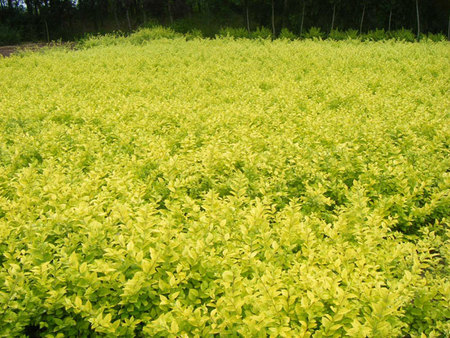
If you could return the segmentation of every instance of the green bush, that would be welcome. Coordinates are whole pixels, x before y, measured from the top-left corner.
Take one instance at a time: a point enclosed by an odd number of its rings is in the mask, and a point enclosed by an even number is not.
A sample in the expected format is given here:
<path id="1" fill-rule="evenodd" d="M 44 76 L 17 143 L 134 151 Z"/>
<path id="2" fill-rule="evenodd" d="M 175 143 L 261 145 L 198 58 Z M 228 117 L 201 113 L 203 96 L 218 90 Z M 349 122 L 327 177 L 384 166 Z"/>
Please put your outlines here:
<path id="1" fill-rule="evenodd" d="M 272 37 L 272 31 L 269 29 L 265 27 L 258 27 L 255 31 L 251 32 L 250 36 L 254 39 L 271 39 Z"/>
<path id="2" fill-rule="evenodd" d="M 297 39 L 297 36 L 292 32 L 288 29 L 287 28 L 283 28 L 280 33 L 279 38 L 282 39 L 289 40 L 293 40 Z"/>
<path id="3" fill-rule="evenodd" d="M 328 36 L 329 40 L 330 39 L 338 41 L 341 40 L 346 40 L 347 38 L 347 37 L 344 31 L 340 31 L 339 29 L 334 29 L 332 30 L 331 30 Z"/>
<path id="4" fill-rule="evenodd" d="M 162 39 L 173 39 L 182 37 L 183 35 L 174 31 L 172 28 L 168 28 L 161 26 L 155 26 L 150 28 L 144 28 L 137 31 L 130 35 L 128 39 L 130 43 L 136 45 L 140 45 L 153 40 Z"/>
<path id="5" fill-rule="evenodd" d="M 357 39 L 358 37 L 358 31 L 355 30 L 341 31 L 338 29 L 334 29 L 329 33 L 328 38 L 332 39 L 337 41 L 342 40 Z"/>
<path id="6" fill-rule="evenodd" d="M 427 41 L 438 42 L 446 41 L 447 39 L 447 37 L 441 33 L 434 34 L 429 32 L 425 38 Z"/>
<path id="7" fill-rule="evenodd" d="M 378 29 L 374 30 L 371 30 L 367 33 L 362 36 L 363 41 L 380 41 L 388 39 L 388 35 L 386 33 L 384 29 Z"/>
<path id="8" fill-rule="evenodd" d="M 88 35 L 78 41 L 77 46 L 80 49 L 87 49 L 99 46 L 109 46 L 121 44 L 125 42 L 126 40 L 123 34 L 119 32 L 114 32 L 114 33 L 103 35 Z"/>
<path id="9" fill-rule="evenodd" d="M 202 31 L 198 29 L 194 29 L 184 34 L 187 41 L 188 40 L 200 39 L 204 38 Z"/>
<path id="10" fill-rule="evenodd" d="M 391 31 L 388 35 L 389 38 L 399 41 L 414 42 L 416 39 L 416 37 L 414 33 L 410 30 L 402 28 L 403 29 L 399 30 Z"/>
<path id="11" fill-rule="evenodd" d="M 248 39 L 250 36 L 249 32 L 244 28 L 243 28 L 224 27 L 226 28 L 221 28 L 217 36 L 222 38 L 224 37 L 238 39 Z"/>
<path id="12" fill-rule="evenodd" d="M 0 25 L 0 45 L 5 45 L 16 44 L 20 42 L 21 40 L 21 36 L 20 32 L 9 27 L 8 26 Z"/>
<path id="13" fill-rule="evenodd" d="M 306 39 L 312 39 L 314 40 L 321 39 L 326 35 L 324 34 L 326 33 L 322 32 L 320 27 L 316 27 L 312 26 L 307 32 L 303 34 L 303 37 Z"/>
<path id="14" fill-rule="evenodd" d="M 336 30 L 332 30 L 328 36 L 328 38 L 334 40 L 338 41 L 343 40 L 356 40 L 360 38 L 359 36 L 359 32 L 357 30 L 351 29 L 344 31 L 338 30 L 340 29 L 334 29 Z"/>
<path id="15" fill-rule="evenodd" d="M 346 34 L 348 39 L 352 39 L 354 40 L 359 39 L 359 34 L 358 30 L 354 29 L 349 29 L 344 33 Z"/>

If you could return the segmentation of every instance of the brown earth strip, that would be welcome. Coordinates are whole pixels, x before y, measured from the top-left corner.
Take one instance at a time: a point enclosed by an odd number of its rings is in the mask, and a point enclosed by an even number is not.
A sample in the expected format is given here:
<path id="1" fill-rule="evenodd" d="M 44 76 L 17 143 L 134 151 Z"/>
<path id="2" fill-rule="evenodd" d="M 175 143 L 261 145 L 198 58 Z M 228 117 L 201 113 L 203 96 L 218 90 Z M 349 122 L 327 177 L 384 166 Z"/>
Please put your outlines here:
<path id="1" fill-rule="evenodd" d="M 74 45 L 76 44 L 68 42 L 70 43 L 56 43 L 58 44 L 53 43 L 47 44 L 49 43 L 31 43 L 19 45 L 7 46 L 0 46 L 0 55 L 7 57 L 11 56 L 14 53 L 19 51 L 28 50 L 36 51 L 40 49 L 45 47 L 64 46 L 72 49 L 76 46 Z"/>

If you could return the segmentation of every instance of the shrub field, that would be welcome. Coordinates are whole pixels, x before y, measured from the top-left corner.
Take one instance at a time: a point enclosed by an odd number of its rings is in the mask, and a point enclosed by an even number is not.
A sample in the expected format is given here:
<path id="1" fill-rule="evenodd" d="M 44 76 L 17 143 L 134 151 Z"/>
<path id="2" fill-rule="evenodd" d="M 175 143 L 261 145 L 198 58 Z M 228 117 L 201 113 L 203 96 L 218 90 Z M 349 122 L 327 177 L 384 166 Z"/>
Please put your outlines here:
<path id="1" fill-rule="evenodd" d="M 0 336 L 84 337 L 95 336 L 170 336 L 317 337 L 334 336 L 377 337 L 442 337 L 450 333 L 449 228 L 450 151 L 450 48 L 447 42 L 431 43 L 337 41 L 235 40 L 228 38 L 208 40 L 173 37 L 136 45 L 122 37 L 119 43 L 71 51 L 57 48 L 0 59 Z"/>

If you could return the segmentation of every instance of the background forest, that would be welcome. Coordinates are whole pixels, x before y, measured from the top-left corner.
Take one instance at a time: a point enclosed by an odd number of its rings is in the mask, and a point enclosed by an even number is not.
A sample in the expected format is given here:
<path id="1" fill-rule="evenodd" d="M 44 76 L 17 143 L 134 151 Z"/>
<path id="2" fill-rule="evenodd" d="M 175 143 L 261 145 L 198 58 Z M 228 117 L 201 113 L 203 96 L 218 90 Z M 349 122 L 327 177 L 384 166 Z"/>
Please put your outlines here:
<path id="1" fill-rule="evenodd" d="M 90 33 L 102 33 L 114 31 L 131 31 L 141 25 L 163 24 L 183 33 L 196 29 L 201 31 L 204 36 L 214 36 L 222 27 L 241 27 L 250 31 L 263 26 L 271 30 L 276 37 L 284 27 L 298 36 L 312 27 L 320 28 L 322 32 L 328 33 L 334 29 L 346 30 L 354 29 L 361 33 L 376 29 L 383 29 L 387 31 L 405 28 L 418 33 L 443 33 L 447 35 L 450 28 L 450 2 L 446 0 L 267 0 L 77 0 L 0 0 L 0 44 L 10 44 L 26 41 L 69 40 L 78 38 Z"/>

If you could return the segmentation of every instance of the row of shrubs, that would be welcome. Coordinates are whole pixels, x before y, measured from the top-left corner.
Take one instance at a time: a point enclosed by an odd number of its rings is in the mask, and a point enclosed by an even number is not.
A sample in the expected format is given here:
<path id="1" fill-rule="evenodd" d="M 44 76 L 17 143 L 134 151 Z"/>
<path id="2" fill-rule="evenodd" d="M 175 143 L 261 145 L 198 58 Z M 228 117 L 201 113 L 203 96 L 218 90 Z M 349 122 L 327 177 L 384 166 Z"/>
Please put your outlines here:
<path id="1" fill-rule="evenodd" d="M 333 40 L 348 40 L 350 39 L 366 41 L 380 41 L 393 39 L 394 40 L 412 42 L 416 41 L 416 36 L 412 31 L 405 29 L 390 31 L 386 31 L 383 29 L 376 29 L 360 35 L 357 30 L 352 29 L 344 31 L 342 30 L 336 29 L 327 34 L 317 27 L 311 27 L 310 29 L 300 36 L 297 35 L 285 28 L 282 29 L 278 37 L 280 39 L 294 40 L 302 38 L 307 39 L 323 39 L 327 38 Z M 222 37 L 243 38 L 248 38 L 252 39 L 259 38 L 264 38 L 268 39 L 272 38 L 272 32 L 268 29 L 263 27 L 256 30 L 257 31 L 249 32 L 243 28 L 225 28 L 220 30 L 218 36 Z M 421 35 L 421 40 L 424 40 L 438 42 L 447 40 L 446 35 L 429 33 Z"/>
<path id="2" fill-rule="evenodd" d="M 200 30 L 193 30 L 184 34 L 177 32 L 171 28 L 159 26 L 154 26 L 149 28 L 143 28 L 127 36 L 122 33 L 114 33 L 105 35 L 89 36 L 79 41 L 79 46 L 83 48 L 88 48 L 100 45 L 115 45 L 121 43 L 126 39 L 131 44 L 139 45 L 148 41 L 165 38 L 170 39 L 182 38 L 188 40 L 205 38 Z M 406 29 L 397 30 L 388 32 L 383 29 L 379 29 L 360 35 L 358 31 L 352 29 L 344 31 L 336 29 L 327 34 L 316 27 L 312 27 L 301 36 L 299 36 L 286 29 L 281 30 L 278 39 L 292 40 L 303 39 L 307 39 L 322 40 L 320 39 L 343 40 L 378 41 L 389 40 L 412 42 L 416 41 L 416 37 L 414 33 Z M 245 39 L 272 39 L 272 31 L 264 27 L 258 28 L 254 31 L 248 31 L 244 28 L 234 28 L 229 27 L 222 28 L 216 36 L 218 38 Z M 442 34 L 435 34 L 430 33 L 421 36 L 421 41 L 431 41 L 436 42 L 445 41 L 447 37 Z"/>
<path id="3" fill-rule="evenodd" d="M 416 36 L 412 31 L 405 29 L 390 31 L 386 31 L 383 29 L 377 29 L 361 35 L 357 30 L 350 29 L 345 31 L 336 29 L 327 34 L 317 27 L 311 27 L 308 31 L 304 32 L 301 36 L 297 35 L 285 28 L 283 28 L 278 36 L 279 39 L 295 40 L 300 39 L 313 39 L 350 40 L 375 41 L 392 40 L 412 42 L 416 41 Z M 127 38 L 130 43 L 137 44 L 141 44 L 146 41 L 164 38 L 170 39 L 179 38 L 184 38 L 190 40 L 197 38 L 204 38 L 202 31 L 195 29 L 183 34 L 172 29 L 160 26 L 155 26 L 148 28 L 143 28 L 131 34 L 127 37 L 122 33 L 117 32 L 112 34 L 92 36 L 91 35 L 80 40 L 79 45 L 86 47 L 92 47 L 96 45 L 112 45 L 120 43 L 123 39 Z M 256 30 L 249 32 L 244 28 L 235 28 L 227 27 L 220 30 L 216 37 L 224 38 L 224 37 L 236 39 L 272 39 L 272 31 L 264 27 L 257 28 Z M 16 44 L 20 42 L 20 33 L 5 26 L 0 26 L 0 45 Z M 437 42 L 444 41 L 447 39 L 445 35 L 428 33 L 421 35 L 421 40 Z"/>

